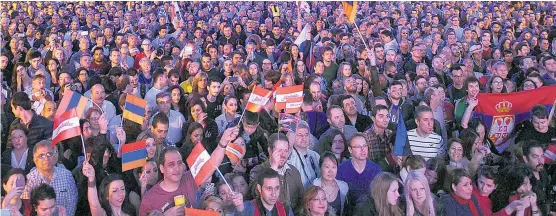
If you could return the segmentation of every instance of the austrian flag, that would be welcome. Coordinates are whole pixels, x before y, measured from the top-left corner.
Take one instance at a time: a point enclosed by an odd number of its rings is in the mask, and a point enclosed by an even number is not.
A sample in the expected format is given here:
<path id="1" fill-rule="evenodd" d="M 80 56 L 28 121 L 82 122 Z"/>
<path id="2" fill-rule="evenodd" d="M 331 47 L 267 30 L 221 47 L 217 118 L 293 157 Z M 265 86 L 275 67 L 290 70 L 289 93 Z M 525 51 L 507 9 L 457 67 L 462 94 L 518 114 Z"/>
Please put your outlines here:
<path id="1" fill-rule="evenodd" d="M 260 112 L 263 106 L 267 103 L 270 98 L 272 94 L 272 91 L 267 90 L 259 86 L 255 86 L 249 98 L 248 103 L 246 106 L 246 110 L 252 112 Z"/>
<path id="2" fill-rule="evenodd" d="M 52 142 L 53 146 L 62 141 L 67 139 L 81 135 L 81 130 L 79 120 L 77 113 L 75 108 L 73 108 L 54 118 Z"/>
<path id="3" fill-rule="evenodd" d="M 296 109 L 299 104 L 299 108 L 303 99 L 303 85 L 295 85 L 297 86 L 282 87 L 277 89 L 275 93 L 275 97 L 276 101 L 275 108 L 279 110 L 288 108 L 287 104 L 292 103 L 294 103 L 289 105 L 289 109 Z"/>
<path id="4" fill-rule="evenodd" d="M 191 173 L 194 178 L 196 183 L 198 186 L 202 184 L 204 180 L 208 178 L 214 171 L 216 166 L 212 165 L 210 160 L 211 156 L 210 155 L 203 146 L 202 143 L 197 143 L 190 154 L 187 158 L 186 161 L 190 168 Z"/>

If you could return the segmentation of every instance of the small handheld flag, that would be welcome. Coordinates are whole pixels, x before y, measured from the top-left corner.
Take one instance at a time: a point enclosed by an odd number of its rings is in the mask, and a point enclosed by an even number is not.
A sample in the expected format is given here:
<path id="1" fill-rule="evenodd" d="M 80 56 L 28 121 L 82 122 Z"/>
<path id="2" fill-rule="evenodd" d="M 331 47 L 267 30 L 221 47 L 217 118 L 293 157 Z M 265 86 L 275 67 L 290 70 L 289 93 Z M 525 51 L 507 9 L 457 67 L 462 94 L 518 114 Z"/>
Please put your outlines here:
<path id="1" fill-rule="evenodd" d="M 65 112 L 59 116 L 54 116 L 52 142 L 53 146 L 62 141 L 67 139 L 81 135 L 81 131 L 79 119 L 77 116 L 76 109 L 74 108 Z"/>
<path id="2" fill-rule="evenodd" d="M 126 144 L 123 145 L 121 150 L 122 152 L 122 171 L 125 171 L 144 166 L 146 163 L 147 152 L 146 149 L 146 140 L 142 140 L 137 142 Z"/>
<path id="3" fill-rule="evenodd" d="M 147 104 L 145 100 L 137 97 L 127 93 L 126 100 L 124 107 L 124 110 L 122 115 L 123 119 L 127 119 L 142 125 L 146 109 L 146 104 Z"/>
<path id="4" fill-rule="evenodd" d="M 344 9 L 344 13 L 348 19 L 351 24 L 354 24 L 357 10 L 357 2 L 355 1 L 342 1 L 342 4 Z"/>
<path id="5" fill-rule="evenodd" d="M 277 89 L 276 90 L 276 94 L 275 96 L 276 100 L 275 109 L 281 110 L 282 109 L 286 109 L 286 104 L 289 103 L 299 103 L 299 108 L 303 99 L 303 85 L 295 85 L 297 86 L 281 87 Z M 298 105 L 292 105 L 291 109 L 295 109 Z"/>
<path id="6" fill-rule="evenodd" d="M 205 179 L 206 179 L 214 172 L 215 168 L 210 159 L 210 154 L 206 150 L 202 144 L 203 143 L 197 143 L 190 154 L 187 158 L 186 161 L 194 178 L 197 185 L 201 185 Z"/>
<path id="7" fill-rule="evenodd" d="M 246 108 L 247 111 L 255 112 L 259 112 L 262 108 L 268 101 L 271 97 L 272 91 L 267 90 L 259 86 L 255 86 L 249 98 Z"/>
<path id="8" fill-rule="evenodd" d="M 88 102 L 88 99 L 82 95 L 78 93 L 68 89 L 66 89 L 59 105 L 57 110 L 55 114 L 55 116 L 59 116 L 66 112 L 67 111 L 74 108 L 76 109 L 76 116 L 80 118 L 84 118 L 85 109 Z"/>
<path id="9" fill-rule="evenodd" d="M 242 159 L 245 154 L 245 148 L 242 147 L 234 143 L 230 143 L 226 148 L 226 152 L 225 153 L 233 164 L 237 163 Z"/>

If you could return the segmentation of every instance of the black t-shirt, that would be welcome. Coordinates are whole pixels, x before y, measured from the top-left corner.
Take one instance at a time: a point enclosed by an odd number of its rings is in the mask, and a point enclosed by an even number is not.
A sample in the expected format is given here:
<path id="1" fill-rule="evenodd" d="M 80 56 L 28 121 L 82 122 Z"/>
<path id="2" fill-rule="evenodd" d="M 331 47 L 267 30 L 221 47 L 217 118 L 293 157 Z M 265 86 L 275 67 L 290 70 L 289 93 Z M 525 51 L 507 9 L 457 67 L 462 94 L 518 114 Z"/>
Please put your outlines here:
<path id="1" fill-rule="evenodd" d="M 456 100 L 463 98 L 467 95 L 467 91 L 464 89 L 466 88 L 458 89 L 453 86 L 452 85 L 449 89 L 448 95 L 447 95 L 451 100 L 454 104 Z"/>
<path id="2" fill-rule="evenodd" d="M 535 140 L 542 144 L 545 147 L 549 144 L 551 143 L 551 139 L 556 133 L 556 128 L 552 127 L 549 127 L 547 132 L 545 133 L 541 133 L 535 130 L 535 129 L 531 122 L 527 122 L 524 127 L 519 136 L 517 137 L 515 142 L 517 143 L 521 141 L 528 140 Z"/>
<path id="3" fill-rule="evenodd" d="M 222 104 L 224 99 L 222 95 L 219 95 L 215 98 L 217 99 L 213 102 L 209 101 L 207 97 L 207 112 L 208 118 L 213 119 L 214 119 L 220 115 L 222 114 Z"/>

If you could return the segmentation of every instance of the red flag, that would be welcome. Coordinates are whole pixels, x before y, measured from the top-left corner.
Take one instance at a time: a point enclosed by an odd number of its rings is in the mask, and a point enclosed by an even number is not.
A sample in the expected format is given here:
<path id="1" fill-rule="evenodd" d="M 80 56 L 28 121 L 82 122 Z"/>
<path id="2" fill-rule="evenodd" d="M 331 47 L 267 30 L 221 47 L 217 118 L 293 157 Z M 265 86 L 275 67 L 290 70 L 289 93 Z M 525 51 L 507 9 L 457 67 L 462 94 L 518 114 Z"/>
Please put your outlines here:
<path id="1" fill-rule="evenodd" d="M 286 103 L 295 103 L 299 102 L 303 100 L 303 85 L 295 85 L 297 86 L 282 87 L 277 89 L 275 99 L 276 97 L 276 102 L 275 109 L 279 110 L 284 109 L 286 109 Z"/>
<path id="2" fill-rule="evenodd" d="M 301 106 L 303 102 L 303 97 L 296 97 L 294 98 L 287 98 L 286 101 L 285 113 L 289 113 L 291 114 L 299 112 L 301 110 Z"/>
<path id="3" fill-rule="evenodd" d="M 210 160 L 211 157 L 202 144 L 203 143 L 197 143 L 188 157 L 187 157 L 186 161 L 190 168 L 190 170 L 194 178 L 196 183 L 198 186 L 202 184 L 204 179 L 206 179 L 214 172 L 216 168 Z"/>
<path id="4" fill-rule="evenodd" d="M 272 91 L 267 90 L 259 86 L 255 86 L 249 98 L 246 108 L 247 111 L 255 112 L 259 112 L 262 108 L 268 101 L 271 97 Z"/>
<path id="5" fill-rule="evenodd" d="M 220 215 L 217 213 L 219 212 L 207 210 L 203 210 L 190 208 L 185 207 L 185 215 L 188 216 L 216 216 Z"/>
<path id="6" fill-rule="evenodd" d="M 65 112 L 59 116 L 55 116 L 54 118 L 52 142 L 53 146 L 60 142 L 67 139 L 81 135 L 81 131 L 79 119 L 75 108 L 74 108 Z"/>
<path id="7" fill-rule="evenodd" d="M 225 153 L 233 164 L 235 164 L 241 160 L 245 154 L 245 148 L 241 146 L 234 143 L 230 143 L 226 148 L 226 152 Z"/>

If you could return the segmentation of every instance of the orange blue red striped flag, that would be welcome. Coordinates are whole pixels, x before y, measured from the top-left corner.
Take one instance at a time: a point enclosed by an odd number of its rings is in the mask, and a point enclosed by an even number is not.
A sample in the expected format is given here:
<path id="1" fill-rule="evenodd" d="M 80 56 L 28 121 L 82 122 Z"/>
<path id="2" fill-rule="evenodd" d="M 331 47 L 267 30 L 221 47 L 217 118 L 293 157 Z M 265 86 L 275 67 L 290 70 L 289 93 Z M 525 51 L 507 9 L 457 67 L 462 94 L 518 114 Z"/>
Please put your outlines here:
<path id="1" fill-rule="evenodd" d="M 78 93 L 68 89 L 66 89 L 63 96 L 59 106 L 55 114 L 55 116 L 59 116 L 71 109 L 75 108 L 77 117 L 82 118 L 84 117 L 85 108 L 88 102 L 88 99 L 82 95 Z"/>
<path id="2" fill-rule="evenodd" d="M 137 97 L 130 94 L 127 94 L 126 98 L 126 102 L 124 108 L 124 110 L 122 115 L 123 119 L 127 119 L 142 125 L 143 122 L 146 110 L 146 104 L 147 104 L 145 100 Z"/>
<path id="3" fill-rule="evenodd" d="M 125 171 L 133 169 L 139 167 L 144 166 L 146 163 L 147 152 L 146 149 L 146 140 L 142 140 L 137 142 L 126 144 L 124 144 L 121 149 L 122 153 L 122 171 Z"/>

